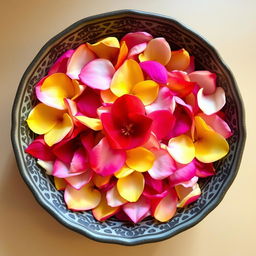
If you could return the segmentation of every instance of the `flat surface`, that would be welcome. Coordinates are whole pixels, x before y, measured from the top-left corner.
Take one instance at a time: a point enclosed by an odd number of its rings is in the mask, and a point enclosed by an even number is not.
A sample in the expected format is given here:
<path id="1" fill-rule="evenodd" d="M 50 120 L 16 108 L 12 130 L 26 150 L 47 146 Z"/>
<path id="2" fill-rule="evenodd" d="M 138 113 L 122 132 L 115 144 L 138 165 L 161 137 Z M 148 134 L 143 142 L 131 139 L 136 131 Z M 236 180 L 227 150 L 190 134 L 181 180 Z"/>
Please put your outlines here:
<path id="1" fill-rule="evenodd" d="M 255 116 L 256 104 L 255 68 L 256 50 L 256 22 L 255 15 L 256 1 L 243 0 L 223 1 L 219 0 L 209 1 L 160 0 L 156 1 L 136 0 L 122 1 L 110 0 L 106 1 L 100 0 L 75 0 L 71 1 L 57 0 L 25 0 L 21 1 L 9 0 L 0 2 L 0 33 L 1 37 L 0 44 L 1 53 L 0 70 L 1 79 L 0 108 L 0 197 L 0 256 L 61 255 L 91 255 L 95 256 L 104 255 L 121 256 L 136 255 L 151 255 L 170 256 L 174 255 L 205 256 L 221 255 L 230 256 L 251 256 L 256 255 L 255 241 L 256 217 L 255 185 L 256 177 L 255 164 L 256 120 Z M 247 124 L 247 141 L 242 163 L 237 177 L 221 204 L 200 223 L 191 229 L 163 242 L 132 247 L 97 243 L 67 229 L 60 224 L 38 205 L 19 175 L 11 146 L 10 137 L 11 107 L 20 78 L 30 62 L 46 41 L 65 28 L 79 19 L 92 15 L 108 11 L 129 8 L 155 12 L 170 16 L 187 25 L 209 40 L 217 49 L 234 74 L 241 92 L 245 104 Z"/>

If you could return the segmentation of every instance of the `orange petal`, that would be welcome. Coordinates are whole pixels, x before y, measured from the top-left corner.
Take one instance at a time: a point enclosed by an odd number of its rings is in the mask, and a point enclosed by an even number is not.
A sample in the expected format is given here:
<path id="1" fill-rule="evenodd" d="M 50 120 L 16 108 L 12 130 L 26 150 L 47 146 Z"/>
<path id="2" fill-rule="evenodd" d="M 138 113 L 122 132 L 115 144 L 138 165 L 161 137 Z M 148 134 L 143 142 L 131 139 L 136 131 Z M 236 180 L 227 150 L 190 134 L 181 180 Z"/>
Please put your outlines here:
<path id="1" fill-rule="evenodd" d="M 67 184 L 65 180 L 66 179 L 55 177 L 54 175 L 54 184 L 57 190 L 63 190 L 65 189 Z"/>
<path id="2" fill-rule="evenodd" d="M 100 58 L 109 59 L 107 60 L 112 60 L 117 56 L 120 47 L 118 39 L 115 37 L 107 37 L 93 44 L 87 43 L 88 48 L 92 51 Z"/>
<path id="3" fill-rule="evenodd" d="M 129 175 L 125 177 L 121 178 L 117 181 L 117 189 L 120 195 L 125 199 L 130 202 L 135 202 L 138 200 L 144 189 L 144 185 L 145 183 L 144 178 L 142 174 L 138 172 L 134 172 Z"/>
<path id="4" fill-rule="evenodd" d="M 121 45 L 118 57 L 117 62 L 115 66 L 115 69 L 118 69 L 123 63 L 127 57 L 128 53 L 128 48 L 124 40 L 122 43 L 121 41 Z"/>
<path id="5" fill-rule="evenodd" d="M 70 132 L 73 127 L 73 123 L 71 118 L 66 112 L 63 116 L 62 120 L 55 125 L 49 132 L 44 135 L 44 139 L 47 145 L 50 146 L 51 146 L 59 142 Z"/>
<path id="6" fill-rule="evenodd" d="M 55 126 L 58 121 L 59 118 L 62 118 L 64 112 L 54 108 L 48 106 L 42 103 L 40 103 L 34 107 L 31 111 L 26 121 L 30 129 L 35 133 L 40 134 L 44 134 L 48 132 Z"/>
<path id="7" fill-rule="evenodd" d="M 102 124 L 100 119 L 96 118 L 92 118 L 85 116 L 76 116 L 75 118 L 79 121 L 84 125 L 95 131 L 103 130 L 102 129 Z"/>
<path id="8" fill-rule="evenodd" d="M 100 93 L 101 98 L 104 102 L 105 103 L 112 103 L 118 98 L 115 94 L 114 95 L 110 89 L 106 90 L 101 90 Z"/>
<path id="9" fill-rule="evenodd" d="M 119 97 L 125 94 L 129 94 L 132 89 L 134 85 L 144 80 L 143 72 L 142 71 L 139 65 L 136 61 L 135 61 L 131 59 L 125 61 L 121 67 L 116 71 L 112 79 L 111 85 L 110 88 L 113 93 L 117 96 Z"/>
<path id="10" fill-rule="evenodd" d="M 166 66 L 167 70 L 170 71 L 175 70 L 179 70 L 183 71 L 187 69 L 190 63 L 190 57 L 188 52 L 184 49 L 179 49 L 181 50 L 173 51 L 171 53 L 171 58 L 167 65 Z"/>
<path id="11" fill-rule="evenodd" d="M 147 46 L 145 50 L 142 54 L 139 55 L 139 58 L 140 62 L 147 61 L 149 60 L 156 61 L 165 66 L 169 61 L 171 57 L 171 50 L 169 44 L 164 38 L 160 37 L 159 38 L 155 38 L 150 41 Z"/>
<path id="12" fill-rule="evenodd" d="M 96 174 L 95 173 L 92 179 L 93 182 L 96 187 L 100 188 L 104 186 L 109 183 L 110 180 L 112 176 L 111 175 L 107 176 L 103 176 Z"/>

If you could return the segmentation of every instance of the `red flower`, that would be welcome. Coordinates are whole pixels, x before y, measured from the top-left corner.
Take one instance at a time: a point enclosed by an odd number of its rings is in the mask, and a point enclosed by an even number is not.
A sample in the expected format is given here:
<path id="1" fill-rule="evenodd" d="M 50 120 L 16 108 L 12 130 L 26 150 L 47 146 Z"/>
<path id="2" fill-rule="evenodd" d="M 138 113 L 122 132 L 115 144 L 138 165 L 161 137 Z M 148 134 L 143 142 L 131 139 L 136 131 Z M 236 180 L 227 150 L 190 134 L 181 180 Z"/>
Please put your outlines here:
<path id="1" fill-rule="evenodd" d="M 149 139 L 151 132 L 152 119 L 146 117 L 145 113 L 145 109 L 143 104 L 140 99 L 135 96 L 126 94 L 118 98 L 113 104 L 109 113 L 105 113 L 101 114 L 101 119 L 106 136 L 110 143 L 111 147 L 118 149 L 130 149 L 139 146 L 143 144 Z"/>

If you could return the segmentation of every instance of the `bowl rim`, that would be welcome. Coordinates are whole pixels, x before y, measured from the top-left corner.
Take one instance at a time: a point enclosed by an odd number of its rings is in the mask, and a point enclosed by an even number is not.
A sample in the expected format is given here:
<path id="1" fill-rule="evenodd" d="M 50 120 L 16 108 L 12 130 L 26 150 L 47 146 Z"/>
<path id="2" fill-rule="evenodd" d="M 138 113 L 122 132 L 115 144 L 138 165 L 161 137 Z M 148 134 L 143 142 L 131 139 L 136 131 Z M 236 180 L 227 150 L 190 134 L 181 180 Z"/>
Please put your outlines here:
<path id="1" fill-rule="evenodd" d="M 90 16 L 79 20 L 57 34 L 47 41 L 34 58 L 24 73 L 20 81 L 14 100 L 12 109 L 11 132 L 11 140 L 16 160 L 20 174 L 34 196 L 37 202 L 51 215 L 59 222 L 68 228 L 96 241 L 107 243 L 126 245 L 136 245 L 162 241 L 180 233 L 194 226 L 207 216 L 213 209 L 217 207 L 224 197 L 227 191 L 233 182 L 239 169 L 246 139 L 245 116 L 244 106 L 241 95 L 236 82 L 232 73 L 228 66 L 224 62 L 215 48 L 205 39 L 201 35 L 175 19 L 165 15 L 138 10 L 128 9 L 121 9 L 123 10 L 118 10 Z M 209 48 L 216 57 L 220 64 L 225 70 L 227 72 L 236 92 L 238 116 L 240 117 L 240 139 L 237 147 L 237 151 L 240 152 L 237 158 L 236 158 L 232 167 L 232 175 L 229 175 L 224 185 L 221 189 L 218 196 L 208 204 L 202 212 L 197 215 L 190 221 L 183 224 L 182 226 L 170 233 L 162 233 L 157 235 L 153 235 L 145 237 L 140 237 L 133 239 L 118 237 L 109 237 L 105 235 L 94 234 L 85 229 L 82 230 L 75 227 L 67 222 L 63 219 L 39 197 L 29 180 L 23 168 L 23 165 L 19 153 L 18 141 L 16 137 L 18 113 L 17 105 L 18 105 L 20 96 L 22 92 L 24 81 L 34 64 L 42 55 L 47 48 L 64 35 L 84 23 L 99 19 L 108 18 L 121 15 L 135 15 L 143 17 L 156 18 L 172 22 L 199 39 Z"/>

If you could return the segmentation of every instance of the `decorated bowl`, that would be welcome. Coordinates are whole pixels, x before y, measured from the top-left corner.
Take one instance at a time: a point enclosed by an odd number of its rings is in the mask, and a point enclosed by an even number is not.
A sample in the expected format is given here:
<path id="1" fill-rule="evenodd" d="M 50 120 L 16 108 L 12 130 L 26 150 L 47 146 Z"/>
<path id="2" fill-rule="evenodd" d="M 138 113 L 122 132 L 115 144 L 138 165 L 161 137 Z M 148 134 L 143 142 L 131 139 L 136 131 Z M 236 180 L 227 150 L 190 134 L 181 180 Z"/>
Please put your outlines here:
<path id="1" fill-rule="evenodd" d="M 200 36 L 175 20 L 162 15 L 130 10 L 121 10 L 85 18 L 73 24 L 47 42 L 32 61 L 21 79 L 14 102 L 12 116 L 12 129 L 11 134 L 13 146 L 21 175 L 39 203 L 46 210 L 63 225 L 85 236 L 97 241 L 127 245 L 133 245 L 154 242 L 169 238 L 193 226 L 199 222 L 219 204 L 236 176 L 242 155 L 245 138 L 244 115 L 242 101 L 235 81 L 230 71 L 224 63 L 215 49 Z M 230 150 L 227 156 L 215 164 L 216 175 L 202 180 L 200 184 L 202 195 L 198 200 L 187 207 L 178 210 L 177 214 L 168 222 L 160 223 L 149 217 L 137 224 L 119 220 L 113 217 L 103 222 L 96 221 L 91 212 L 73 212 L 67 208 L 63 199 L 63 191 L 56 190 L 52 180 L 36 163 L 36 159 L 25 153 L 25 148 L 34 140 L 34 135 L 29 129 L 26 122 L 29 113 L 37 101 L 34 94 L 34 87 L 42 77 L 46 75 L 50 67 L 60 55 L 69 49 L 73 49 L 85 42 L 94 42 L 108 36 L 114 36 L 120 39 L 126 32 L 147 31 L 155 37 L 164 37 L 174 49 L 184 48 L 195 57 L 196 70 L 205 69 L 217 74 L 217 84 L 225 90 L 227 103 L 223 111 L 233 134 L 228 140 L 230 146 Z"/>

